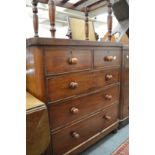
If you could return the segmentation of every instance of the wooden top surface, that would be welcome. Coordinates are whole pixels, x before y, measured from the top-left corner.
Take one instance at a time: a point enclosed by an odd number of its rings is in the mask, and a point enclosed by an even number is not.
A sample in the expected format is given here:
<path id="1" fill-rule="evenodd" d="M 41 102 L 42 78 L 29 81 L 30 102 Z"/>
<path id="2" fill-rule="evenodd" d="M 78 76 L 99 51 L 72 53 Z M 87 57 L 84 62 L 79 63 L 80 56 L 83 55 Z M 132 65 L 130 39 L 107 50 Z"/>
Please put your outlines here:
<path id="1" fill-rule="evenodd" d="M 60 39 L 54 38 L 56 39 L 50 38 L 42 38 L 38 37 L 40 38 L 32 38 L 26 39 L 26 44 L 27 48 L 29 46 L 82 46 L 97 47 L 103 47 L 107 46 L 114 47 L 120 47 L 123 45 L 120 43 L 109 42 L 93 41 L 83 41 L 79 40 L 65 39 Z"/>
<path id="2" fill-rule="evenodd" d="M 27 110 L 37 107 L 41 106 L 45 106 L 45 104 L 30 94 L 31 93 L 26 92 L 26 110 Z"/>

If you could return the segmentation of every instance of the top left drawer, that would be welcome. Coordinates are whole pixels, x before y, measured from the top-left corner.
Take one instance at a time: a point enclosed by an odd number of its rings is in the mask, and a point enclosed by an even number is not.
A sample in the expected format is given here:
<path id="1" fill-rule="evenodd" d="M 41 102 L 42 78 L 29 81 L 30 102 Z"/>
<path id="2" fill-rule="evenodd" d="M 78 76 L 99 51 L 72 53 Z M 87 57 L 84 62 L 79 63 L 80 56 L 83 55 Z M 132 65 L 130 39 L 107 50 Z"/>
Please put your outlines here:
<path id="1" fill-rule="evenodd" d="M 45 52 L 45 70 L 47 75 L 52 74 L 58 74 L 60 73 L 71 72 L 84 70 L 88 70 L 91 68 L 92 64 L 92 55 L 90 50 L 86 50 L 78 49 L 80 50 L 74 49 L 75 50 L 65 49 L 60 49 L 57 48 L 53 49 L 46 49 Z"/>

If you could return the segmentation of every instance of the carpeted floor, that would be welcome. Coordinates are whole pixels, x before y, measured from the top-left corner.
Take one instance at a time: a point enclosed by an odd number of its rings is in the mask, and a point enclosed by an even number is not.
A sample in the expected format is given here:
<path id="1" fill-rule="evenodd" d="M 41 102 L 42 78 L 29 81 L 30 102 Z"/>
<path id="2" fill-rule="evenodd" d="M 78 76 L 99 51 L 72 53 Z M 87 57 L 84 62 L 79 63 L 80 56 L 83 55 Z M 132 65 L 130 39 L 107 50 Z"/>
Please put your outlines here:
<path id="1" fill-rule="evenodd" d="M 129 125 L 126 125 L 126 126 L 119 130 L 118 131 L 116 134 L 110 134 L 98 142 L 94 145 L 89 148 L 82 153 L 81 155 L 112 155 L 113 152 L 127 139 L 128 139 L 129 135 Z"/>
<path id="2" fill-rule="evenodd" d="M 113 155 L 129 155 L 129 139 L 125 140 L 112 154 Z"/>

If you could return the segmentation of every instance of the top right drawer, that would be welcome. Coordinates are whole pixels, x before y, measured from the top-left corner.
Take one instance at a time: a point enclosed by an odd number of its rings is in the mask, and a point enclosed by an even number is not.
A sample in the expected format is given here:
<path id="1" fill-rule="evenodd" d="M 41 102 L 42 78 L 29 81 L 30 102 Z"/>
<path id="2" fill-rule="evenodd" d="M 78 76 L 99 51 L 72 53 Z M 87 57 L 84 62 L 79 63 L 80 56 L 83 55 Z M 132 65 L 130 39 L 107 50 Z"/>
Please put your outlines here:
<path id="1" fill-rule="evenodd" d="M 96 68 L 101 67 L 105 68 L 104 67 L 116 66 L 120 66 L 121 64 L 121 49 L 119 48 L 105 48 L 103 49 L 98 49 L 94 50 L 94 67 Z"/>

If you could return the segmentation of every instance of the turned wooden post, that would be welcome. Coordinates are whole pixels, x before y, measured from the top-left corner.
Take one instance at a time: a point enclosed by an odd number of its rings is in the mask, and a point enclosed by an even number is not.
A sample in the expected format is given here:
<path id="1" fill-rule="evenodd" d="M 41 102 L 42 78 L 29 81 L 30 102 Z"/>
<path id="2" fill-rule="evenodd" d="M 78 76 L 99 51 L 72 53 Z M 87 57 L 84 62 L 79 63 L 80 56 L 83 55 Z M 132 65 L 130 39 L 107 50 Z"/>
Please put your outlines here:
<path id="1" fill-rule="evenodd" d="M 85 32 L 86 40 L 89 40 L 89 26 L 88 13 L 88 8 L 86 6 L 85 11 Z"/>
<path id="2" fill-rule="evenodd" d="M 38 14 L 37 16 L 38 10 L 37 6 L 38 2 L 35 0 L 33 0 L 32 3 L 33 7 L 32 12 L 33 10 L 33 21 L 34 33 L 34 37 L 39 37 L 38 34 Z"/>
<path id="3" fill-rule="evenodd" d="M 107 0 L 108 4 L 108 15 L 107 19 L 108 29 L 108 41 L 112 41 L 111 40 L 112 34 L 111 36 L 112 30 L 112 2 L 111 4 L 110 0 Z"/>
<path id="4" fill-rule="evenodd" d="M 54 38 L 55 38 L 55 31 L 56 33 L 55 24 L 55 10 L 56 12 L 55 0 L 50 0 L 48 1 L 49 11 L 49 15 L 50 25 L 51 37 Z"/>

